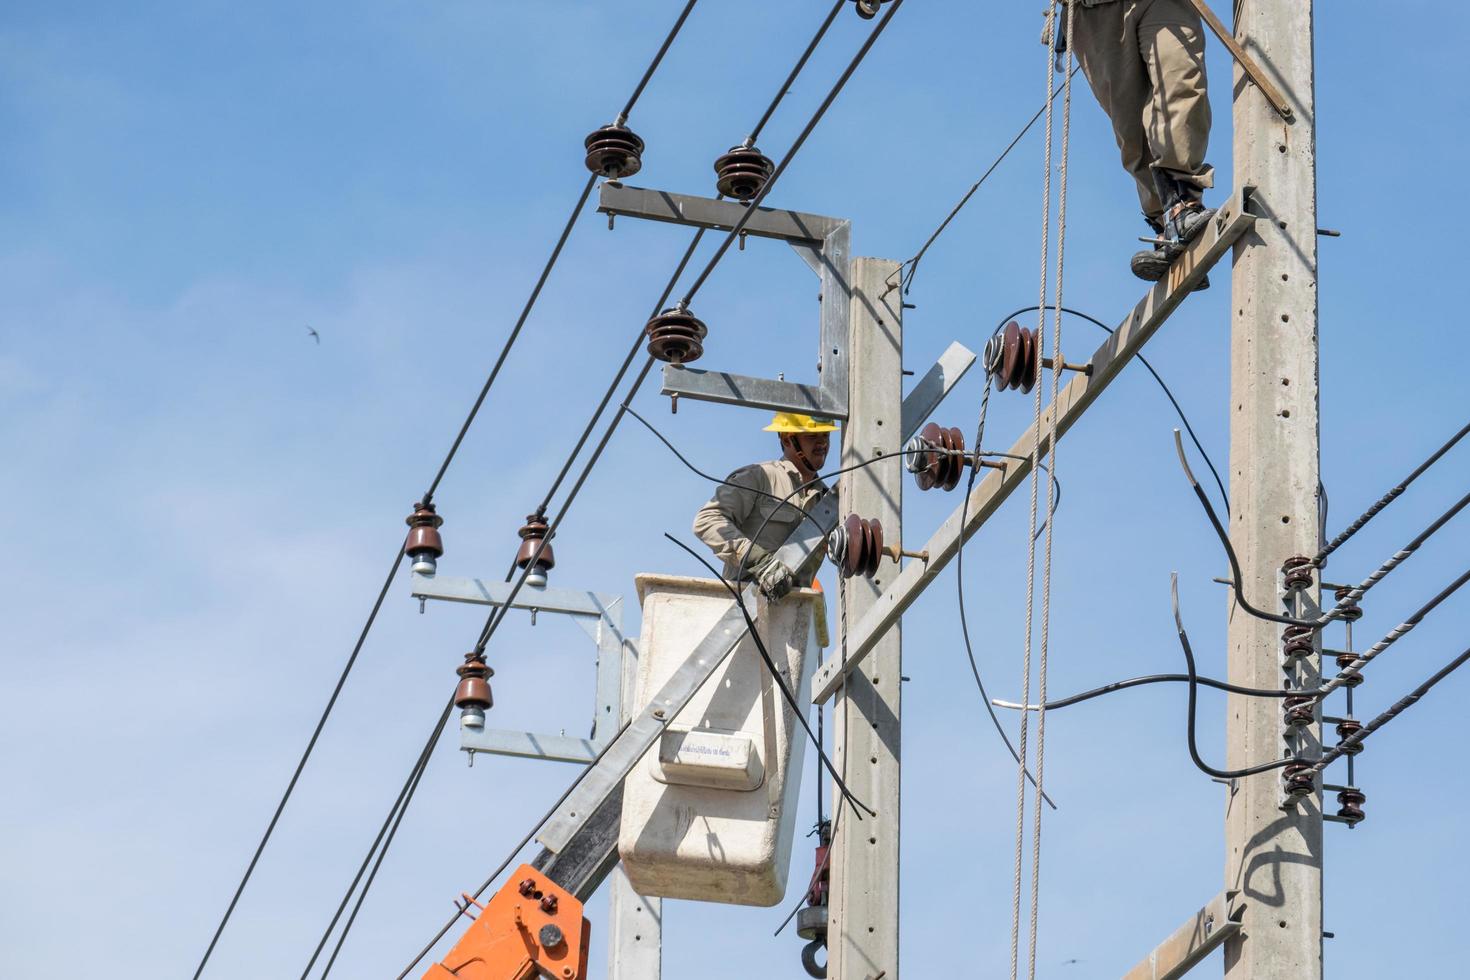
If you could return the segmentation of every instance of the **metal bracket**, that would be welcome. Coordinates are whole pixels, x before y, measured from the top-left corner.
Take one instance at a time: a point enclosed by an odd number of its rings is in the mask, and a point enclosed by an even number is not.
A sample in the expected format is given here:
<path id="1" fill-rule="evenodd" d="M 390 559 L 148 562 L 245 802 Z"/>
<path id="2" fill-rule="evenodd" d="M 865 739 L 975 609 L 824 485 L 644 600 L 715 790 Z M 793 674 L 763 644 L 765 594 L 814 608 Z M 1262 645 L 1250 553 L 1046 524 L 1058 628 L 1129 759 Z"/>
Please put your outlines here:
<path id="1" fill-rule="evenodd" d="M 622 626 L 622 596 L 583 591 L 528 587 L 521 590 L 509 607 L 537 613 L 561 614 L 571 617 L 598 646 L 594 717 L 590 737 L 580 738 L 565 735 L 488 728 L 478 732 L 461 728 L 461 750 L 583 764 L 590 764 L 610 739 L 617 727 L 624 660 L 631 642 L 624 637 Z M 509 583 L 414 574 L 411 583 L 413 597 L 490 606 L 504 606 L 512 588 Z"/>
<path id="2" fill-rule="evenodd" d="M 665 365 L 662 394 L 712 402 L 826 416 L 846 420 L 848 408 L 847 339 L 851 293 L 848 272 L 851 226 L 848 220 L 777 209 L 759 207 L 743 228 L 744 235 L 786 241 L 821 279 L 818 385 L 814 385 Z M 610 181 L 601 185 L 598 210 L 611 216 L 625 216 L 728 232 L 748 213 L 746 204 L 627 186 Z"/>

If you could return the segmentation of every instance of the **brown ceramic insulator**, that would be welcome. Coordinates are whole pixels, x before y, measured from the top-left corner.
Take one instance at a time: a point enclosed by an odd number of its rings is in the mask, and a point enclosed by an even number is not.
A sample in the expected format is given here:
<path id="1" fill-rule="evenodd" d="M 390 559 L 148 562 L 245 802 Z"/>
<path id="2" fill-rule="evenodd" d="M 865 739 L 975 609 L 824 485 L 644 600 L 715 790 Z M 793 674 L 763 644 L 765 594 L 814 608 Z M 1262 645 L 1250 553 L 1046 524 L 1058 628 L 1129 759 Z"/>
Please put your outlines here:
<path id="1" fill-rule="evenodd" d="M 1034 332 L 1010 320 L 1001 331 L 987 342 L 984 356 L 987 370 L 993 378 L 996 390 L 1019 390 L 1028 394 L 1037 380 L 1039 369 L 1039 360 Z"/>
<path id="2" fill-rule="evenodd" d="M 1283 585 L 1288 590 L 1311 587 L 1312 582 L 1313 565 L 1312 560 L 1304 556 L 1292 556 L 1283 565 Z"/>
<path id="3" fill-rule="evenodd" d="M 1350 669 L 1358 659 L 1357 655 L 1346 652 L 1337 654 L 1336 661 L 1339 671 L 1346 671 Z M 1345 682 L 1349 687 L 1355 688 L 1361 685 L 1364 679 L 1361 673 L 1348 678 Z"/>
<path id="4" fill-rule="evenodd" d="M 717 178 L 717 191 L 724 196 L 745 202 L 757 197 L 774 172 L 774 163 L 756 147 L 736 146 L 715 161 L 714 168 Z"/>
<path id="5" fill-rule="evenodd" d="M 856 0 L 855 5 L 858 16 L 863 19 L 873 19 L 881 9 L 881 5 L 884 0 Z"/>
<path id="6" fill-rule="evenodd" d="M 594 173 L 610 179 L 619 179 L 635 175 L 641 168 L 641 155 L 644 149 L 644 141 L 624 125 L 608 125 L 595 130 L 584 139 L 586 154 L 585 160 L 587 168 Z"/>
<path id="7" fill-rule="evenodd" d="M 1310 726 L 1315 720 L 1315 702 L 1311 697 L 1303 696 L 1295 696 L 1284 699 L 1283 712 L 1283 718 L 1286 726 L 1292 728 L 1300 728 Z"/>
<path id="8" fill-rule="evenodd" d="M 1283 628 L 1283 656 L 1289 660 L 1308 656 L 1313 653 L 1315 638 L 1313 629 L 1305 626 L 1290 625 Z"/>
<path id="9" fill-rule="evenodd" d="M 1350 599 L 1353 589 L 1345 587 L 1336 590 L 1335 595 L 1340 619 L 1347 622 L 1355 622 L 1363 618 L 1363 612 L 1357 601 Z"/>
<path id="10" fill-rule="evenodd" d="M 549 570 L 555 566 L 553 547 L 548 543 L 541 548 L 541 540 L 548 538 L 548 524 L 543 516 L 536 514 L 527 515 L 526 523 L 518 532 L 523 542 L 516 555 L 515 563 L 517 568 L 525 568 L 536 554 L 538 547 L 542 549 L 536 559 L 537 565 Z"/>
<path id="11" fill-rule="evenodd" d="M 1308 763 L 1294 763 L 1285 767 L 1283 771 L 1283 787 L 1288 796 L 1295 799 L 1312 794 L 1315 789 L 1315 777 Z"/>
<path id="12" fill-rule="evenodd" d="M 878 570 L 883 554 L 884 540 L 881 522 L 877 520 L 867 520 L 850 513 L 843 523 L 833 533 L 828 544 L 828 558 L 837 566 L 841 577 L 848 578 L 857 575 L 871 578 Z"/>
<path id="13" fill-rule="evenodd" d="M 697 360 L 703 353 L 702 341 L 706 338 L 708 332 L 705 324 L 686 310 L 671 308 L 650 319 L 644 331 L 649 339 L 647 347 L 648 353 L 656 359 L 667 363 L 682 364 Z"/>
<path id="14" fill-rule="evenodd" d="M 413 511 L 405 521 L 410 529 L 405 544 L 405 553 L 411 557 L 421 554 L 430 554 L 437 559 L 443 555 L 444 551 L 442 537 L 437 529 L 444 523 L 443 518 L 437 514 L 434 505 L 415 502 Z"/>
<path id="15" fill-rule="evenodd" d="M 1336 731 L 1340 743 L 1361 732 L 1363 728 L 1361 722 L 1351 719 L 1346 719 L 1336 724 Z M 1344 754 L 1356 756 L 1363 751 L 1363 742 L 1359 741 L 1343 749 Z"/>
<path id="16" fill-rule="evenodd" d="M 1337 815 L 1350 823 L 1355 824 L 1365 819 L 1365 813 L 1362 807 L 1366 800 L 1366 795 L 1358 789 L 1344 789 L 1337 794 L 1337 799 L 1340 805 Z"/>
<path id="17" fill-rule="evenodd" d="M 456 707 L 462 709 L 476 707 L 486 711 L 493 706 L 493 698 L 488 678 L 493 675 L 493 670 L 487 666 L 479 653 L 471 652 L 465 656 L 465 663 L 455 670 L 461 679 L 456 690 L 454 700 Z"/>

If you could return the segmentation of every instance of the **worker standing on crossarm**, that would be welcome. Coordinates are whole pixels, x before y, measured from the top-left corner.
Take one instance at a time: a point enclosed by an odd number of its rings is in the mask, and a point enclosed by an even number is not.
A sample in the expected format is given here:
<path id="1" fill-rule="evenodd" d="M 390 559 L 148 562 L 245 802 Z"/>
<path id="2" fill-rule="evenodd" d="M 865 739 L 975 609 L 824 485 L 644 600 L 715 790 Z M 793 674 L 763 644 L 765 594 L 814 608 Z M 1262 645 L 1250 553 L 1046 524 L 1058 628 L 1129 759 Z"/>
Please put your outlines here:
<path id="1" fill-rule="evenodd" d="M 1135 181 L 1145 220 L 1158 237 L 1157 247 L 1136 253 L 1130 264 L 1135 275 L 1147 281 L 1160 281 L 1179 254 L 1204 228 L 1213 211 L 1202 204 L 1203 191 L 1213 186 L 1213 169 L 1205 162 L 1212 120 L 1208 98 L 1203 27 L 1199 13 L 1190 0 L 1063 0 L 1061 7 L 1075 18 L 1072 33 L 1073 50 L 1094 94 L 1111 121 L 1124 166 Z M 1049 23 L 1044 40 L 1065 51 L 1065 22 L 1053 31 Z"/>
<path id="2" fill-rule="evenodd" d="M 768 599 L 780 599 L 799 583 L 798 573 L 775 556 L 775 552 L 805 518 L 804 513 L 829 489 L 816 477 L 829 453 L 830 434 L 838 428 L 832 420 L 781 411 L 763 431 L 778 433 L 783 456 L 779 459 L 745 466 L 730 474 L 726 483 L 718 486 L 713 498 L 697 512 L 692 530 L 724 563 L 724 577 L 734 580 L 744 567 L 743 580 L 755 581 Z M 780 503 L 790 493 L 789 503 Z"/>

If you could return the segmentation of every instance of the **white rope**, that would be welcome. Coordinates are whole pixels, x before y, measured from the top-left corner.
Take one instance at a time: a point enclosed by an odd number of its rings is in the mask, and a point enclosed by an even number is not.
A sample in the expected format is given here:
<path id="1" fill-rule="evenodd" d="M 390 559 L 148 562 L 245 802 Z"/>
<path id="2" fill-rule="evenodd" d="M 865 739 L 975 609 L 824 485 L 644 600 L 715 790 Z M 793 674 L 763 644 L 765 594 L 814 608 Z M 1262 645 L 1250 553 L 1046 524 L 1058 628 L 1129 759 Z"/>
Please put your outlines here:
<path id="1" fill-rule="evenodd" d="M 1028 979 L 1034 980 L 1036 972 L 1042 830 L 1042 794 L 1044 790 L 1045 706 L 1047 701 L 1049 636 L 1053 545 L 1055 521 L 1053 494 L 1046 494 L 1042 616 L 1039 664 L 1039 709 L 1037 713 L 1036 763 L 1035 767 L 1036 793 L 1034 804 Z M 1057 409 L 1061 375 L 1064 359 L 1061 345 L 1064 259 L 1067 226 L 1068 174 L 1073 55 L 1073 18 L 1069 9 L 1066 19 L 1066 49 L 1061 154 L 1058 177 L 1058 205 L 1051 381 L 1051 423 L 1048 443 L 1050 456 L 1051 478 L 1055 480 L 1057 472 Z"/>
<path id="2" fill-rule="evenodd" d="M 1038 515 L 1039 463 L 1042 415 L 1041 384 L 1035 386 L 1033 441 L 1031 458 L 1026 607 L 1023 667 L 1023 703 L 1029 703 L 1032 677 L 1032 643 L 1035 589 L 1036 536 Z M 1021 901 L 1029 725 L 1029 712 L 1023 712 L 1019 731 L 1010 962 L 1010 980 L 1018 980 Z M 1040 282 L 1036 347 L 1039 357 L 1044 348 L 1045 310 L 1047 298 L 1053 138 L 1053 99 L 1055 94 L 1052 43 L 1046 52 L 1045 65 L 1047 88 L 1044 155 L 1045 168 L 1041 236 Z M 1053 37 L 1057 28 L 1058 1 L 1051 0 L 1048 14 Z"/>

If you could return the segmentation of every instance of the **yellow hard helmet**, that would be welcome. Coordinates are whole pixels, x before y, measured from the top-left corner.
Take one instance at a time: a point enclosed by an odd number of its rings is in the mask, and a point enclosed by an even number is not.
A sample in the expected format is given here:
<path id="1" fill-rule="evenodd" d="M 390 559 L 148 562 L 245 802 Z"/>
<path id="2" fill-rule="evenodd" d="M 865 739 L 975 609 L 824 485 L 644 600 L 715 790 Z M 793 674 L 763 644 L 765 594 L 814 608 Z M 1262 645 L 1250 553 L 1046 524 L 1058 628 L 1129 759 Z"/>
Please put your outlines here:
<path id="1" fill-rule="evenodd" d="M 824 433 L 837 431 L 838 425 L 831 419 L 795 413 L 777 412 L 768 426 L 764 427 L 763 431 L 782 433 Z"/>

